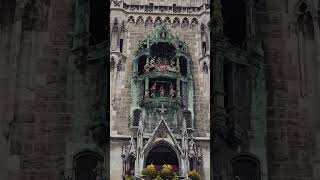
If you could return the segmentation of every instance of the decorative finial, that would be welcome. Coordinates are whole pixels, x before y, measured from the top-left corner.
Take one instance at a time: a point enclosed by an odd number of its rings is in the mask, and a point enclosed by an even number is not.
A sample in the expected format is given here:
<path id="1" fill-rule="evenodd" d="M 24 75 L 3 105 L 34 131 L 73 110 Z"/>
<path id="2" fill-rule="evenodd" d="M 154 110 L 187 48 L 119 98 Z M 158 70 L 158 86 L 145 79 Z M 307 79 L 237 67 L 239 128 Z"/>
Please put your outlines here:
<path id="1" fill-rule="evenodd" d="M 160 115 L 161 120 L 165 120 L 164 119 L 163 115 L 166 109 L 164 108 L 164 104 L 162 102 L 162 107 L 160 109 L 160 113 L 161 117 Z"/>

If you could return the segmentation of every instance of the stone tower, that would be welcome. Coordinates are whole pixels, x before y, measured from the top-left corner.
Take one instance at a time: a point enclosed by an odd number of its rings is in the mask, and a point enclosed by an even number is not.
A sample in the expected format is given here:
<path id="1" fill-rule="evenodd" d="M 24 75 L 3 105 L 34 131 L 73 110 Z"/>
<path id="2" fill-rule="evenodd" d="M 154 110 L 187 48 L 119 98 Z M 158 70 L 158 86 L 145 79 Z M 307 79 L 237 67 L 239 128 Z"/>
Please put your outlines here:
<path id="1" fill-rule="evenodd" d="M 209 100 L 210 88 L 210 82 L 209 78 L 210 70 L 210 39 L 208 26 L 210 15 L 210 10 L 208 1 L 112 1 L 111 6 L 110 26 L 111 30 L 110 34 L 111 40 L 110 53 L 111 91 L 110 98 L 112 102 L 111 107 L 110 145 L 111 179 L 118 179 L 126 175 L 133 175 L 141 178 L 143 168 L 152 163 L 156 165 L 171 164 L 176 170 L 178 176 L 187 177 L 187 172 L 196 169 L 204 179 L 209 179 L 210 169 L 210 120 Z"/>
<path id="2" fill-rule="evenodd" d="M 179 173 L 180 178 L 184 178 L 188 170 L 196 169 L 203 179 L 226 180 L 249 180 L 320 179 L 319 104 L 320 100 L 319 59 L 320 36 L 319 29 L 319 0 L 213 0 L 208 7 L 208 1 L 199 0 L 0 0 L 0 179 L 17 180 L 87 180 L 106 179 L 117 180 L 130 173 L 138 177 L 142 177 L 142 169 L 149 163 L 159 164 L 168 163 L 173 165 Z M 110 107 L 105 101 L 110 94 Z M 109 134 L 111 138 L 107 146 Z M 105 109 L 111 109 L 106 114 Z"/>

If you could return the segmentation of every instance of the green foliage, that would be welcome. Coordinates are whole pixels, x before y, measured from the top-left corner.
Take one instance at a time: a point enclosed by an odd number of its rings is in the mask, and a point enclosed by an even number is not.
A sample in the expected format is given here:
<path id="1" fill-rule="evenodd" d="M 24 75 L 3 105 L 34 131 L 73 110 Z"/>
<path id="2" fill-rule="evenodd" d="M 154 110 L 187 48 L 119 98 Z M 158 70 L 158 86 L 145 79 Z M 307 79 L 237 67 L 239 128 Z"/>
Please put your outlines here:
<path id="1" fill-rule="evenodd" d="M 176 172 L 173 173 L 174 177 L 173 176 L 172 180 L 178 180 L 178 177 Z"/>
<path id="2" fill-rule="evenodd" d="M 162 179 L 160 175 L 159 175 L 153 180 L 163 180 L 163 177 Z"/>
<path id="3" fill-rule="evenodd" d="M 190 171 L 188 173 L 188 177 L 192 179 L 193 180 L 201 180 L 200 174 L 195 170 Z"/>
<path id="4" fill-rule="evenodd" d="M 133 176 L 126 175 L 125 178 L 125 180 L 134 180 Z"/>
<path id="5" fill-rule="evenodd" d="M 154 165 L 152 164 L 149 165 L 145 168 L 142 170 L 142 175 L 145 175 L 153 178 L 157 176 L 158 173 L 157 172 Z"/>
<path id="6" fill-rule="evenodd" d="M 170 176 L 174 175 L 173 174 L 172 166 L 168 164 L 164 164 L 162 167 L 162 169 L 160 173 L 162 177 Z"/>

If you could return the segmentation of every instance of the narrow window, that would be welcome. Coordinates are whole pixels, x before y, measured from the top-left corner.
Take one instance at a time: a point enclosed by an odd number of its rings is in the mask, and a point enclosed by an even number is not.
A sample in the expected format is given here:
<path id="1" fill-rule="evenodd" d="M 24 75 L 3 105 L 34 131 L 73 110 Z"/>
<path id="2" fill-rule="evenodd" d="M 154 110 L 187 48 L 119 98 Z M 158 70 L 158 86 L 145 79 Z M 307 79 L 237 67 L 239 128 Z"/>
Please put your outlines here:
<path id="1" fill-rule="evenodd" d="M 123 39 L 120 39 L 120 51 L 122 54 L 123 50 Z"/>
<path id="2" fill-rule="evenodd" d="M 207 51 L 207 49 L 206 42 L 202 42 L 202 52 L 204 56 Z"/>

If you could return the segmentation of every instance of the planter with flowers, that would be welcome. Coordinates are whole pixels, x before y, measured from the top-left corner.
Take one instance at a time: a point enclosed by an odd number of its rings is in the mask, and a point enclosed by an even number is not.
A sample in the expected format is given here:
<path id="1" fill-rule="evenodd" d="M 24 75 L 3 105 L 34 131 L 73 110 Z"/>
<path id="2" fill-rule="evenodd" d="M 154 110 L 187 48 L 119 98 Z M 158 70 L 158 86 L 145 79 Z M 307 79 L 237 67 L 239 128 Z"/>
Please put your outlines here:
<path id="1" fill-rule="evenodd" d="M 151 164 L 142 170 L 142 174 L 146 180 L 173 180 L 177 179 L 177 174 L 172 166 L 168 164 L 164 164 L 161 168 L 161 166 L 156 166 L 152 164 Z"/>
<path id="2" fill-rule="evenodd" d="M 124 180 L 134 180 L 134 177 L 129 175 L 125 175 L 125 176 Z"/>
<path id="3" fill-rule="evenodd" d="M 200 175 L 196 170 L 193 170 L 188 172 L 188 177 L 192 179 L 193 180 L 201 180 L 201 176 Z"/>

